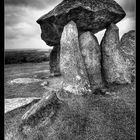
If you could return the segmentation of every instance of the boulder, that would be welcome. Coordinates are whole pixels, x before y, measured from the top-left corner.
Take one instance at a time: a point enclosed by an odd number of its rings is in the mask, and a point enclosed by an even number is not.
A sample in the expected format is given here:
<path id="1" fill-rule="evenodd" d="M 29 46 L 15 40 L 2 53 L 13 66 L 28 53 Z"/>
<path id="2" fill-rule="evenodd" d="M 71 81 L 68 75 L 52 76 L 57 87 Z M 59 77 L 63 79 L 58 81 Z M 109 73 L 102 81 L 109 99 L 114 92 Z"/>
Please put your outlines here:
<path id="1" fill-rule="evenodd" d="M 97 39 L 96 36 L 92 35 L 91 32 L 87 32 L 83 33 L 79 38 L 79 41 L 82 55 L 84 59 L 85 64 L 88 75 L 88 76 L 92 89 L 93 93 L 95 90 L 95 89 L 100 88 L 104 85 L 103 84 L 101 73 L 101 52 L 99 44 Z"/>
<path id="2" fill-rule="evenodd" d="M 85 93 L 89 93 L 91 92 L 90 87 L 90 85 L 88 77 L 84 63 L 79 46 L 78 33 L 76 25 L 73 21 L 71 21 L 65 26 L 61 37 L 61 43 L 60 60 L 60 67 L 61 75 L 62 75 L 64 79 L 63 84 L 63 89 L 66 91 L 79 95 L 81 95 Z"/>
<path id="3" fill-rule="evenodd" d="M 120 43 L 119 40 L 119 31 L 118 27 L 114 24 L 111 24 L 107 29 L 103 38 L 101 42 L 102 54 L 102 62 L 104 77 L 107 83 L 111 83 L 124 84 L 131 83 L 131 79 L 127 64 L 124 59 L 122 54 L 120 53 L 119 48 Z"/>
<path id="4" fill-rule="evenodd" d="M 136 34 L 134 30 L 132 30 L 126 33 L 122 36 L 120 44 L 120 48 L 119 48 L 129 68 L 129 72 L 131 73 L 132 79 L 133 80 L 135 79 L 136 71 L 136 49 L 135 38 L 135 34 Z"/>
<path id="5" fill-rule="evenodd" d="M 118 22 L 125 17 L 125 13 L 123 9 L 113 0 L 64 0 L 59 4 L 52 10 L 37 20 L 37 23 L 40 24 L 42 32 L 41 36 L 44 41 L 45 41 L 47 45 L 51 46 L 55 46 L 60 44 L 60 40 L 63 29 L 63 28 L 66 24 L 72 20 L 76 23 L 79 32 L 92 31 L 90 32 L 96 33 L 106 28 L 109 24 Z"/>

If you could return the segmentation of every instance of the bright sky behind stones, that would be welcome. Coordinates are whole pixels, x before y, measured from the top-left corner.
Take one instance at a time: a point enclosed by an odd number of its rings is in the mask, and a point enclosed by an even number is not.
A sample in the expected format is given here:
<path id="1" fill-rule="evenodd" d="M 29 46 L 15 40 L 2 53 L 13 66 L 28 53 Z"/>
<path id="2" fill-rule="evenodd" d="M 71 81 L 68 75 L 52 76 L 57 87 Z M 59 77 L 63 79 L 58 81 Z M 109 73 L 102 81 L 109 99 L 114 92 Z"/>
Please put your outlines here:
<path id="1" fill-rule="evenodd" d="M 51 10 L 58 4 L 63 0 L 4 0 L 5 4 L 5 49 L 45 49 L 49 47 L 45 43 L 41 38 L 40 36 L 41 32 L 40 26 L 36 23 L 36 20 Z M 116 25 L 120 28 L 119 29 L 120 37 L 125 33 L 129 31 L 130 30 L 135 30 L 135 7 L 136 3 L 135 0 L 116 0 L 122 7 L 125 11 L 126 13 L 126 17 Z M 99 42 L 100 42 L 105 30 L 104 30 L 94 35 L 98 36 L 97 37 Z"/>

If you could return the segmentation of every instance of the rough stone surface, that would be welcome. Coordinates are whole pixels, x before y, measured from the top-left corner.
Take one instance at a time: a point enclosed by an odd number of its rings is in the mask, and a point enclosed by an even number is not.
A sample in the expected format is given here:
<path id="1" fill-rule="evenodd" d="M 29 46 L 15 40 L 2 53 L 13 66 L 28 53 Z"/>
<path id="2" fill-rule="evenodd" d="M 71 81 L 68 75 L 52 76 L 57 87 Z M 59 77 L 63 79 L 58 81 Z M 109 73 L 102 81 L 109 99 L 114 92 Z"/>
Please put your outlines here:
<path id="1" fill-rule="evenodd" d="M 95 91 L 95 89 L 100 88 L 104 85 L 103 84 L 101 73 L 101 50 L 97 39 L 96 36 L 92 35 L 90 32 L 86 32 L 82 34 L 79 39 L 80 46 L 82 55 L 84 59 L 85 64 L 88 75 L 89 80 L 92 88 L 92 91 Z"/>
<path id="2" fill-rule="evenodd" d="M 135 79 L 136 71 L 136 51 L 135 36 L 135 32 L 136 31 L 132 30 L 126 33 L 122 36 L 120 44 L 120 48 L 119 48 L 129 68 L 130 73 L 131 73 L 133 81 Z"/>
<path id="3" fill-rule="evenodd" d="M 56 76 L 60 75 L 60 64 L 59 66 L 60 58 L 60 44 L 57 48 L 56 46 L 54 47 L 53 48 L 50 54 L 50 62 L 49 60 L 50 66 L 50 72 L 51 76 Z"/>
<path id="4" fill-rule="evenodd" d="M 51 11 L 40 18 L 36 22 L 40 24 L 42 32 L 41 36 L 44 41 L 45 41 L 47 45 L 54 46 L 59 44 L 60 42 L 61 34 L 65 25 L 72 20 L 76 23 L 79 32 L 92 31 L 90 32 L 96 33 L 101 30 L 105 29 L 109 24 L 119 22 L 125 15 L 125 13 L 121 7 L 113 0 L 64 0 L 59 4 Z"/>
<path id="5" fill-rule="evenodd" d="M 102 61 L 104 76 L 107 83 L 111 83 L 124 84 L 131 83 L 131 79 L 127 64 L 124 59 L 119 50 L 119 30 L 117 26 L 113 24 L 111 24 L 107 29 L 103 38 L 101 42 L 102 54 Z"/>
<path id="6" fill-rule="evenodd" d="M 90 87 L 90 85 L 88 77 L 84 63 L 79 46 L 78 33 L 76 25 L 76 24 L 72 21 L 68 23 L 64 28 L 61 39 L 61 43 L 60 60 L 60 70 L 62 75 L 64 79 L 63 85 L 63 89 L 69 92 L 80 95 L 82 94 L 91 92 Z"/>
<path id="7" fill-rule="evenodd" d="M 24 121 L 22 122 L 27 121 L 31 123 L 29 120 L 33 120 L 31 119 L 35 116 L 37 116 L 37 114 L 39 111 L 40 110 L 44 107 L 45 107 L 53 100 L 51 99 L 55 100 L 56 97 L 54 96 L 56 96 L 55 93 L 51 92 L 51 93 L 47 95 L 49 96 L 46 96 L 39 101 L 38 103 L 33 106 L 22 116 L 22 121 Z"/>
<path id="8" fill-rule="evenodd" d="M 40 100 L 40 98 L 33 97 L 29 97 L 27 98 L 19 98 L 5 99 L 5 110 L 4 108 L 5 113 L 9 112 L 13 110 L 22 106 L 24 106 L 34 101 L 35 100 Z"/>

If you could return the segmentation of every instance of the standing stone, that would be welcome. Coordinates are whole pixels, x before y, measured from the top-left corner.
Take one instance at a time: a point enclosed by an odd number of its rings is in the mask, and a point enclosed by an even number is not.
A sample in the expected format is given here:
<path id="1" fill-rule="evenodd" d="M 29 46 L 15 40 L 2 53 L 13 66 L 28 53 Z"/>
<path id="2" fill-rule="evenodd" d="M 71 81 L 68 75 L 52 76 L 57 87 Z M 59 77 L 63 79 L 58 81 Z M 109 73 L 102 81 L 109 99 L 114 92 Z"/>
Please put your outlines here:
<path id="1" fill-rule="evenodd" d="M 102 56 L 102 63 L 104 75 L 104 77 L 107 83 L 113 83 L 122 84 L 131 83 L 131 80 L 130 75 L 128 71 L 128 67 L 123 57 L 118 49 L 119 49 L 119 30 L 117 26 L 113 24 L 111 24 L 107 29 L 103 38 L 101 42 Z"/>
<path id="2" fill-rule="evenodd" d="M 59 67 L 60 59 L 60 44 L 59 46 L 55 46 L 52 50 L 50 54 L 50 62 L 49 60 L 50 66 L 50 72 L 51 76 L 59 76 L 60 74 L 60 65 Z"/>
<path id="3" fill-rule="evenodd" d="M 82 34 L 79 39 L 82 55 L 84 59 L 85 64 L 87 71 L 89 79 L 92 89 L 92 91 L 95 91 L 95 89 L 102 87 L 103 83 L 102 81 L 101 70 L 101 55 L 100 48 L 97 38 L 89 32 L 86 32 Z"/>
<path id="4" fill-rule="evenodd" d="M 79 95 L 87 94 L 91 92 L 90 85 L 88 77 L 85 66 L 83 60 L 80 50 L 79 46 L 78 33 L 76 25 L 73 21 L 71 21 L 65 26 L 61 37 L 61 42 L 60 61 L 60 67 L 61 73 L 64 79 L 63 84 L 63 89 L 66 91 Z"/>
<path id="5" fill-rule="evenodd" d="M 129 68 L 129 72 L 131 73 L 132 79 L 134 79 L 136 74 L 136 52 L 135 37 L 135 31 L 133 30 L 131 31 L 130 31 L 124 34 L 121 39 L 121 43 L 120 48 L 119 48 L 122 54 L 123 55 L 126 62 Z"/>

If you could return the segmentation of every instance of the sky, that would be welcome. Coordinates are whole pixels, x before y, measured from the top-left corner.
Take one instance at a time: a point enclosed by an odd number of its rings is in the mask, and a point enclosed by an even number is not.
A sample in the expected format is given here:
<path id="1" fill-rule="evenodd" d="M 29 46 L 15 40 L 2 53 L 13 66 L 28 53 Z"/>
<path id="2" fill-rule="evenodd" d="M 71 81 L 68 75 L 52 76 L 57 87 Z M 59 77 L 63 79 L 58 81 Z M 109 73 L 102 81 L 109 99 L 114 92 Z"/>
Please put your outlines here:
<path id="1" fill-rule="evenodd" d="M 43 15 L 47 13 L 51 10 L 58 4 L 63 0 L 4 0 L 5 6 L 5 49 L 46 49 L 51 47 L 47 46 L 45 42 L 41 39 L 41 32 L 40 25 L 36 23 L 36 20 L 42 16 Z M 118 28 L 119 26 L 119 31 L 120 37 L 125 33 L 129 31 L 130 30 L 135 30 L 135 10 L 136 0 L 114 0 L 118 3 L 118 5 L 119 3 L 126 13 L 126 17 L 118 23 L 117 24 Z M 99 43 L 100 42 L 104 34 L 105 30 L 103 30 L 95 34 L 98 39 Z"/>

